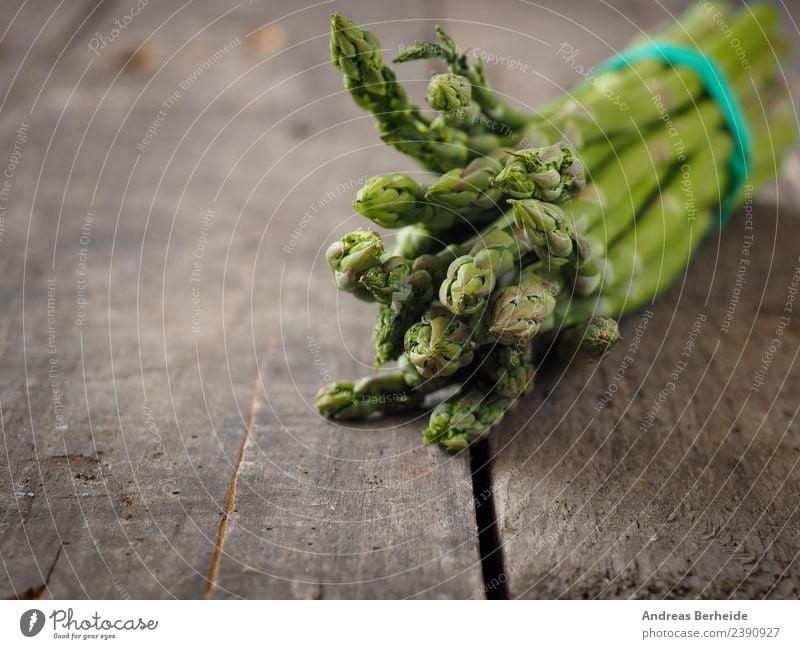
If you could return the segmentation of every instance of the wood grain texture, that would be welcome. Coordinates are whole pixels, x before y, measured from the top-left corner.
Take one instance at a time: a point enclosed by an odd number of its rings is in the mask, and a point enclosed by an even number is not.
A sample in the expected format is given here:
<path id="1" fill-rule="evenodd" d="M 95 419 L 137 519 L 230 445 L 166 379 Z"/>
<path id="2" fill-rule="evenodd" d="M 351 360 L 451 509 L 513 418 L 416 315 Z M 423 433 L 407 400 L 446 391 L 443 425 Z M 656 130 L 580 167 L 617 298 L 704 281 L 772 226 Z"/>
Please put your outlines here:
<path id="1" fill-rule="evenodd" d="M 86 48 L 86 40 L 78 36 L 90 32 L 95 25 L 106 33 L 115 27 L 112 16 L 107 16 L 105 10 L 113 7 L 114 3 L 100 0 L 79 0 L 53 3 L 34 0 L 9 0 L 3 4 L 3 11 L 0 19 L 0 112 L 29 95 L 34 98 L 52 79 L 53 72 L 64 55 L 80 46 Z"/>

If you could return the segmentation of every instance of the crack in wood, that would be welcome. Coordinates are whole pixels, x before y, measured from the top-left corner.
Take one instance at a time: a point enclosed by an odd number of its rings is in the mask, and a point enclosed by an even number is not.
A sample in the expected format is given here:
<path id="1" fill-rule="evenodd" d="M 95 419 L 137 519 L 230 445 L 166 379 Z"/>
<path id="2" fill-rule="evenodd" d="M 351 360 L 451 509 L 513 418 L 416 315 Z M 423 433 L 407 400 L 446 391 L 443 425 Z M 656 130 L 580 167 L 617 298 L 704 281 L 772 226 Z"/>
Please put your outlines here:
<path id="1" fill-rule="evenodd" d="M 262 387 L 261 372 L 259 368 L 253 382 L 253 387 L 247 414 L 247 420 L 229 485 L 225 511 L 220 522 L 217 538 L 202 597 L 206 599 L 210 598 L 215 586 L 226 535 L 229 517 L 235 507 L 237 481 L 242 465 L 254 423 L 258 400 Z"/>

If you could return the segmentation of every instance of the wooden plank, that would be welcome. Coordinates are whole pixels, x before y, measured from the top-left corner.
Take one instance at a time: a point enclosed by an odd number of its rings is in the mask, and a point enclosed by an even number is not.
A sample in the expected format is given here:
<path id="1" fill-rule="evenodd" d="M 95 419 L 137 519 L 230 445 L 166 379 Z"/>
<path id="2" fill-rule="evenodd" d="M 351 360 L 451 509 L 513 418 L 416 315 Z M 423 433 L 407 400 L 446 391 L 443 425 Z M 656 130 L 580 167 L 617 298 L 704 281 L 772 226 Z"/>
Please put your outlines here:
<path id="1" fill-rule="evenodd" d="M 82 51 L 74 55 L 62 86 L 44 95 L 35 114 L 26 156 L 34 163 L 15 179 L 16 214 L 9 222 L 23 237 L 29 218 L 33 234 L 27 260 L 26 329 L 11 326 L 6 350 L 17 350 L 23 334 L 32 341 L 27 357 L 8 358 L 14 383 L 3 397 L 5 428 L 16 464 L 12 478 L 35 494 L 20 515 L 9 508 L 1 543 L 7 575 L 3 591 L 23 593 L 42 581 L 41 563 L 60 556 L 45 591 L 52 596 L 198 597 L 202 594 L 226 499 L 228 483 L 257 372 L 249 327 L 266 327 L 265 319 L 251 315 L 244 265 L 229 266 L 228 255 L 243 259 L 249 239 L 232 237 L 238 189 L 214 202 L 218 184 L 219 162 L 191 146 L 179 147 L 184 131 L 229 79 L 251 65 L 246 56 L 221 59 L 170 108 L 169 117 L 143 152 L 138 148 L 162 105 L 208 57 L 242 33 L 241 24 L 231 21 L 205 42 L 179 40 L 176 34 L 185 27 L 192 36 L 227 9 L 207 7 L 172 28 L 177 46 L 188 45 L 156 81 L 130 70 L 116 79 L 120 51 L 106 50 L 70 98 L 69 93 L 87 63 Z M 44 277 L 58 277 L 57 321 L 59 374 L 57 379 L 68 421 L 62 431 L 55 425 L 44 347 Z M 90 238 L 86 325 L 75 326 L 81 228 L 88 211 L 95 216 Z M 193 332 L 191 273 L 202 244 L 200 299 L 203 310 L 200 326 Z M 148 15 L 130 26 L 125 38 L 143 41 L 173 10 Z M 198 123 L 198 142 L 208 143 L 220 127 L 218 117 Z M 47 147 L 51 147 L 42 175 L 49 181 L 35 198 L 31 217 L 32 189 Z M 227 141 L 241 149 L 251 142 L 246 130 Z M 202 225 L 209 207 L 219 215 L 212 231 Z M 54 267 L 51 271 L 57 215 L 62 217 Z M 40 389 L 24 386 L 25 367 Z M 59 126 L 60 100 L 71 99 Z M 20 266 L 24 245 L 19 245 L 14 259 Z M 170 32 L 154 34 L 169 44 Z M 114 138 L 127 109 L 132 112 Z M 130 103 L 144 89 L 142 102 Z M 187 187 L 184 198 L 174 189 Z"/>
<path id="2" fill-rule="evenodd" d="M 728 598 L 797 597 L 797 539 L 800 529 L 798 506 L 797 406 L 792 387 L 798 378 L 797 357 L 800 342 L 795 313 L 782 311 L 797 281 L 798 251 L 789 235 L 797 215 L 756 210 L 753 232 L 745 231 L 741 215 L 720 236 L 706 241 L 682 281 L 650 308 L 650 315 L 630 316 L 623 326 L 624 342 L 595 372 L 546 376 L 530 406 L 514 414 L 505 430 L 492 440 L 499 527 L 510 597 L 622 598 L 673 597 Z M 736 285 L 742 251 L 750 234 L 755 236 L 741 288 Z M 757 374 L 766 365 L 766 378 Z"/>
<path id="3" fill-rule="evenodd" d="M 343 330 L 361 338 L 358 363 L 348 364 L 331 327 L 337 297 L 324 268 L 310 263 L 321 247 L 354 224 L 345 222 L 358 177 L 397 165 L 398 156 L 375 145 L 369 119 L 360 117 L 327 65 L 327 6 L 284 20 L 265 35 L 246 36 L 292 8 L 289 3 L 261 6 L 194 2 L 191 9 L 164 23 L 177 6 L 150 6 L 91 64 L 83 50 L 68 53 L 57 82 L 47 87 L 35 109 L 5 224 L 3 292 L 19 308 L 4 321 L 2 345 L 4 368 L 0 391 L 7 469 L 1 475 L 0 592 L 5 595 L 69 597 L 197 597 L 210 593 L 206 577 L 218 575 L 222 594 L 246 597 L 329 596 L 379 592 L 385 596 L 472 596 L 479 591 L 480 575 L 467 460 L 417 450 L 420 424 L 398 427 L 381 439 L 325 425 L 305 404 L 323 378 L 308 353 L 307 334 L 319 330 L 332 372 L 364 371 L 369 306 L 344 306 L 338 317 Z M 340 561 L 306 552 L 308 532 L 296 523 L 320 515 L 316 495 L 332 492 L 339 516 L 316 542 L 353 558 Z M 337 195 L 300 237 L 293 256 L 281 252 L 322 187 Z M 272 557 L 241 536 L 272 522 L 290 554 Z M 79 271 L 82 247 L 88 252 L 86 321 L 78 326 Z M 320 283 L 311 330 L 299 292 L 309 278 Z M 25 109 L 6 116 L 0 135 L 8 152 Z M 119 57 L 150 37 L 148 55 L 122 71 Z M 276 472 L 276 467 L 316 480 L 303 491 Z M 48 308 L 53 308 L 56 353 L 48 354 Z M 309 451 L 299 464 L 297 445 L 338 454 L 338 462 Z M 256 578 L 247 570 L 286 571 L 275 580 Z M 294 506 L 290 513 L 264 507 L 264 499 Z M 228 502 L 232 474 L 240 479 L 237 501 Z M 371 537 L 343 533 L 348 523 L 370 531 Z M 80 241 L 88 212 L 93 215 L 88 244 Z M 269 336 L 279 342 L 286 342 L 262 359 Z M 285 42 L 301 44 L 285 54 L 270 57 Z M 55 279 L 55 304 L 48 304 L 48 279 Z M 297 392 L 282 364 L 303 380 Z M 248 432 L 252 435 L 242 464 L 238 455 Z M 265 372 L 265 392 L 257 391 L 259 367 Z M 293 416 L 278 426 L 269 412 Z M 343 10 L 370 16 L 358 3 Z M 191 279 L 200 250 L 199 282 Z M 147 137 L 161 109 L 166 115 Z M 58 371 L 50 377 L 51 358 L 56 358 Z M 195 322 L 192 307 L 203 309 Z M 63 421 L 54 411 L 63 404 Z"/>
<path id="4" fill-rule="evenodd" d="M 119 100 L 97 105 L 110 79 L 102 72 L 83 81 L 59 123 L 61 95 L 45 97 L 31 118 L 31 139 L 25 150 L 26 163 L 15 178 L 14 212 L 8 223 L 18 238 L 5 251 L 18 266 L 10 277 L 19 290 L 28 221 L 32 232 L 28 241 L 22 321 L 6 329 L 6 361 L 10 369 L 2 399 L 7 449 L 16 465 L 10 481 L 23 486 L 20 510 L 6 508 L 2 537 L 5 593 L 24 593 L 37 588 L 53 557 L 59 557 L 45 593 L 55 597 L 199 596 L 203 589 L 227 488 L 226 471 L 240 435 L 256 369 L 248 344 L 223 348 L 223 333 L 245 342 L 250 300 L 238 290 L 226 295 L 224 310 L 220 307 L 223 288 L 242 279 L 238 267 L 222 277 L 234 223 L 226 219 L 228 203 L 221 203 L 219 227 L 208 234 L 208 254 L 203 257 L 202 303 L 207 307 L 197 334 L 191 331 L 192 296 L 189 278 L 201 233 L 201 219 L 212 198 L 205 189 L 177 205 L 171 189 L 160 199 L 159 181 L 167 188 L 184 186 L 197 159 L 195 151 L 178 151 L 174 167 L 164 168 L 181 132 L 166 126 L 148 161 L 134 146 L 152 121 L 155 107 L 197 64 L 184 59 L 126 123 L 123 137 L 112 143 L 121 117 Z M 57 353 L 49 354 L 47 322 L 47 279 L 55 278 L 54 331 Z M 78 327 L 81 251 L 87 249 L 86 323 Z M 172 112 L 177 125 L 198 111 L 189 101 Z M 143 80 L 124 78 L 118 91 L 128 98 Z M 32 190 L 43 160 L 46 183 L 34 197 Z M 64 422 L 55 418 L 54 388 L 64 409 Z M 100 109 L 89 126 L 87 104 Z M 112 150 L 104 173 L 100 173 L 106 150 Z M 51 359 L 56 359 L 58 371 L 50 377 Z M 57 220 L 61 218 L 53 263 Z M 89 212 L 94 220 L 84 232 Z M 23 355 L 22 336 L 29 342 Z"/>

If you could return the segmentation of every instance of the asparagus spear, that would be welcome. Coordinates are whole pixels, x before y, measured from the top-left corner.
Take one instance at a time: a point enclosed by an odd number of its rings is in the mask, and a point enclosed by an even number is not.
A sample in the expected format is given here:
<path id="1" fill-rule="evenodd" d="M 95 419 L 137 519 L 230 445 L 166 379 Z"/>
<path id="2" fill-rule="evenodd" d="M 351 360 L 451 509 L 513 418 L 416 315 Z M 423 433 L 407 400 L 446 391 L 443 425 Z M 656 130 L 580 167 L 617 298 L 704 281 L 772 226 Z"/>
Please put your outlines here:
<path id="1" fill-rule="evenodd" d="M 435 280 L 442 274 L 439 268 L 443 263 L 434 255 L 424 255 L 413 261 L 397 256 L 388 257 L 381 265 L 373 265 L 360 274 L 359 283 L 378 303 L 386 305 L 396 303 L 418 303 L 426 306 L 433 298 Z"/>
<path id="2" fill-rule="evenodd" d="M 462 392 L 438 405 L 432 412 L 428 427 L 422 432 L 425 444 L 439 444 L 446 450 L 454 453 L 464 449 L 471 444 L 487 436 L 491 428 L 500 422 L 511 404 L 509 400 L 486 392 L 484 387 Z"/>
<path id="3" fill-rule="evenodd" d="M 386 363 L 400 355 L 404 348 L 404 339 L 406 331 L 417 321 L 424 309 L 418 310 L 400 305 L 390 304 L 380 306 L 378 316 L 374 325 L 371 337 L 375 353 L 375 365 L 376 369 L 381 367 Z"/>
<path id="4" fill-rule="evenodd" d="M 484 438 L 501 422 L 508 411 L 523 397 L 532 392 L 536 372 L 535 347 L 529 343 L 522 347 L 502 347 L 489 356 L 490 360 L 484 363 L 487 379 L 467 383 L 452 397 L 435 407 L 431 414 L 428 426 L 422 434 L 425 444 L 437 443 L 449 452 L 457 452 Z M 586 325 L 582 325 L 587 333 L 575 339 L 574 357 L 582 359 L 586 362 L 599 361 L 621 339 L 616 322 L 609 318 L 594 318 Z"/>
<path id="5" fill-rule="evenodd" d="M 495 219 L 503 212 L 498 201 L 503 197 L 501 192 L 480 192 L 472 182 L 479 173 L 491 178 L 499 167 L 494 165 L 492 158 L 478 158 L 466 170 L 458 170 L 460 176 L 468 176 L 457 178 L 458 186 L 451 182 L 444 188 L 442 181 L 454 179 L 453 171 L 446 174 L 433 187 L 418 183 L 408 175 L 399 173 L 371 177 L 359 191 L 353 205 L 358 212 L 381 227 L 394 228 L 417 224 L 423 225 L 432 233 L 446 233 L 459 224 L 483 225 Z M 483 165 L 483 169 L 478 169 L 476 163 Z"/>
<path id="6" fill-rule="evenodd" d="M 375 232 L 357 230 L 347 234 L 341 239 L 331 244 L 325 255 L 334 275 L 334 281 L 338 289 L 349 292 L 366 301 L 376 301 L 383 304 L 422 300 L 426 307 L 433 294 L 432 289 L 442 277 L 449 261 L 461 253 L 468 251 L 473 244 L 469 241 L 459 244 L 451 244 L 435 255 L 424 254 L 412 260 L 396 255 L 387 255 L 381 237 Z"/>
<path id="7" fill-rule="evenodd" d="M 509 138 L 488 134 L 471 137 L 460 130 L 449 127 L 441 121 L 435 124 L 423 116 L 418 107 L 410 102 L 392 70 L 384 65 L 379 41 L 371 32 L 335 13 L 331 25 L 331 55 L 334 66 L 344 74 L 345 85 L 358 105 L 374 114 L 382 140 L 418 160 L 425 168 L 433 171 L 444 172 L 454 167 L 463 167 L 473 157 L 513 143 Z"/>
<path id="8" fill-rule="evenodd" d="M 465 168 L 456 168 L 444 174 L 430 185 L 419 183 L 406 174 L 397 173 L 371 177 L 359 191 L 353 205 L 358 212 L 382 227 L 393 228 L 422 223 L 431 232 L 446 233 L 461 221 L 473 225 L 482 225 L 498 217 L 503 208 L 500 203 L 504 197 L 519 194 L 515 187 L 524 186 L 528 190 L 525 196 L 537 195 L 549 200 L 564 198 L 584 188 L 584 164 L 598 165 L 611 153 L 608 146 L 594 147 L 589 151 L 585 163 L 580 161 L 570 146 L 563 142 L 558 144 L 533 148 L 518 152 L 499 150 L 487 156 L 476 158 Z M 511 158 L 516 164 L 508 163 Z"/>
<path id="9" fill-rule="evenodd" d="M 482 354 L 480 369 L 481 374 L 490 384 L 492 389 L 498 396 L 509 399 L 515 399 L 531 392 L 533 388 L 537 367 L 535 360 L 535 347 L 532 342 L 526 341 L 520 344 L 492 346 Z"/>
<path id="10" fill-rule="evenodd" d="M 472 87 L 468 79 L 458 74 L 448 73 L 433 75 L 428 84 L 426 98 L 428 105 L 434 110 L 448 114 L 468 108 L 472 100 Z"/>
<path id="11" fill-rule="evenodd" d="M 424 399 L 424 395 L 420 393 L 411 393 L 402 390 L 390 391 L 382 387 L 375 393 L 372 386 L 365 386 L 362 382 L 340 381 L 324 387 L 318 392 L 316 399 L 316 405 L 318 412 L 326 418 L 343 420 L 356 419 L 362 419 L 376 413 L 387 414 L 418 407 Z"/>
<path id="12" fill-rule="evenodd" d="M 424 379 L 406 359 L 402 359 L 398 368 L 392 371 L 365 377 L 355 381 L 339 381 L 320 388 L 316 398 L 316 407 L 323 416 L 334 419 L 359 419 L 378 413 L 386 414 L 403 411 L 421 406 L 426 396 L 445 386 L 447 382 L 441 379 Z"/>
<path id="13" fill-rule="evenodd" d="M 338 289 L 350 292 L 361 299 L 370 300 L 371 296 L 363 287 L 360 282 L 361 274 L 379 263 L 384 251 L 383 243 L 378 234 L 371 232 L 358 230 L 349 233 L 329 247 L 326 253 L 327 260 L 334 273 L 334 280 Z"/>
<path id="14" fill-rule="evenodd" d="M 460 50 L 452 38 L 447 35 L 441 27 L 437 26 L 436 31 L 441 42 L 418 41 L 393 60 L 397 63 L 425 59 L 438 58 L 447 62 L 450 75 L 437 75 L 439 84 L 450 87 L 440 91 L 449 94 L 466 94 L 466 90 L 462 88 L 465 80 L 470 85 L 469 97 L 492 123 L 501 125 L 500 129 L 506 132 L 525 128 L 531 120 L 529 116 L 517 111 L 497 96 L 491 89 L 483 71 L 482 61 L 478 59 L 471 65 L 467 54 Z M 429 100 L 429 105 L 436 110 L 442 110 L 436 103 Z"/>
<path id="15" fill-rule="evenodd" d="M 514 269 L 517 263 L 529 249 L 508 231 L 496 226 L 478 240 L 470 251 L 452 261 L 447 270 L 446 276 L 439 287 L 439 301 L 455 315 L 468 315 L 482 311 L 497 282 Z"/>
<path id="16" fill-rule="evenodd" d="M 511 153 L 504 167 L 492 181 L 494 186 L 513 198 L 537 198 L 552 202 L 566 199 L 573 192 L 580 191 L 585 185 L 584 166 L 571 146 L 564 141 L 549 146 L 516 151 Z"/>
<path id="17" fill-rule="evenodd" d="M 500 289 L 492 296 L 491 308 L 487 316 L 488 337 L 502 344 L 517 344 L 526 342 L 538 334 L 542 323 L 548 320 L 555 310 L 557 297 L 564 285 L 564 281 L 560 272 L 543 268 L 541 261 L 525 268 L 515 283 Z"/>
<path id="18" fill-rule="evenodd" d="M 416 224 L 401 227 L 396 233 L 393 244 L 389 250 L 392 256 L 399 256 L 408 259 L 414 259 L 424 254 L 433 254 L 441 250 L 444 246 L 441 238 L 436 234 L 427 229 L 424 225 Z"/>
<path id="19" fill-rule="evenodd" d="M 440 307 L 433 307 L 423 315 L 422 319 L 409 328 L 405 336 L 405 353 L 410 362 L 416 366 L 418 372 L 424 377 L 443 377 L 453 374 L 460 368 L 470 364 L 474 356 L 475 343 L 472 338 L 470 329 L 466 323 L 456 319 L 448 312 Z"/>
<path id="20" fill-rule="evenodd" d="M 607 316 L 593 316 L 580 324 L 564 331 L 559 337 L 557 347 L 558 355 L 566 364 L 581 367 L 594 363 L 600 360 L 622 339 L 617 321 Z"/>

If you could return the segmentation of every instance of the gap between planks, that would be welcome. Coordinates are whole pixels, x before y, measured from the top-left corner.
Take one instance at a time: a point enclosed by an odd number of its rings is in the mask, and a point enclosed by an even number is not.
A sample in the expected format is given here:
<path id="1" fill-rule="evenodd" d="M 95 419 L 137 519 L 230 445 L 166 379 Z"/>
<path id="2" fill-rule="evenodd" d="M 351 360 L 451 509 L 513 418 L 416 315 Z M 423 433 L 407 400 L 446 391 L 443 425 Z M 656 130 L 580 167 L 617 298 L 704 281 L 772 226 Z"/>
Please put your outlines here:
<path id="1" fill-rule="evenodd" d="M 476 524 L 485 598 L 493 600 L 508 599 L 507 579 L 502 548 L 499 536 L 496 509 L 494 501 L 494 488 L 489 444 L 484 440 L 470 447 L 470 468 Z"/>

